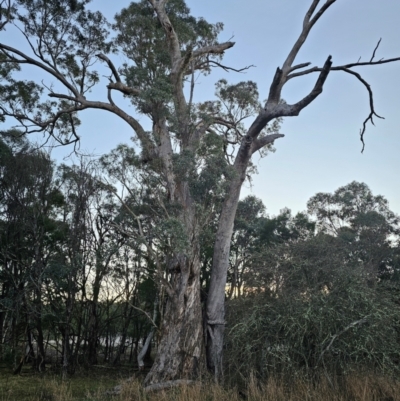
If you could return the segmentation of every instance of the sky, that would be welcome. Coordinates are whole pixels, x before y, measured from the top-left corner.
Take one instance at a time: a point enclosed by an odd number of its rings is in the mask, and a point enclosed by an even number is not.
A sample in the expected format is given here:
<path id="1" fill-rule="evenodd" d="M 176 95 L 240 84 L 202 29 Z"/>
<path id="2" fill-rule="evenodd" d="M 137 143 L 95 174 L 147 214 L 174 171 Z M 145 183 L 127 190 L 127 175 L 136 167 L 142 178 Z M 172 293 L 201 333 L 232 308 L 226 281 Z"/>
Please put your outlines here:
<path id="1" fill-rule="evenodd" d="M 400 133 L 400 62 L 391 64 L 366 67 L 355 69 L 370 83 L 374 94 L 375 110 L 386 119 L 375 119 L 376 126 L 369 125 L 365 137 L 366 146 L 363 154 L 359 134 L 362 123 L 369 113 L 368 95 L 364 86 L 353 77 L 342 72 L 331 72 L 325 84 L 323 93 L 298 116 L 285 119 L 281 131 L 286 136 L 275 142 L 276 152 L 262 159 L 255 157 L 254 161 L 258 168 L 258 175 L 254 176 L 252 186 L 246 183 L 241 196 L 252 194 L 262 199 L 270 215 L 277 215 L 280 209 L 288 207 L 295 213 L 306 209 L 306 201 L 317 192 L 332 192 L 354 180 L 366 183 L 375 195 L 380 194 L 386 196 L 393 211 L 400 214 Z M 276 68 L 282 64 L 301 30 L 303 17 L 312 0 L 186 0 L 194 16 L 203 17 L 210 22 L 224 22 L 224 30 L 219 37 L 221 41 L 235 40 L 235 46 L 226 52 L 224 64 L 237 68 L 253 65 L 245 74 L 229 73 L 219 70 L 206 77 L 199 77 L 196 83 L 195 100 L 201 101 L 214 98 L 214 82 L 225 77 L 230 84 L 250 79 L 258 84 L 261 99 L 266 99 Z M 337 0 L 315 26 L 297 59 L 297 63 L 309 62 L 321 67 L 328 56 L 332 55 L 333 65 L 369 60 L 378 40 L 383 38 L 375 59 L 400 57 L 400 2 L 393 0 Z M 98 155 L 106 153 L 120 143 L 127 143 L 133 134 L 130 128 L 116 117 L 100 112 L 87 111 L 81 116 L 83 124 L 80 128 L 82 151 Z M 284 88 L 283 97 L 289 104 L 298 101 L 312 89 L 317 75 L 311 75 L 293 80 Z M 131 2 L 124 0 L 92 0 L 91 8 L 100 10 L 111 22 L 114 15 Z M 52 153 L 59 160 L 68 155 L 72 149 L 60 148 Z M 105 97 L 105 90 L 95 89 L 90 98 Z M 116 65 L 125 60 L 122 56 L 112 55 L 112 59 Z M 125 103 L 126 111 L 133 113 L 133 107 Z M 30 77 L 40 77 L 38 73 L 32 69 Z M 12 40 L 17 44 L 19 39 L 13 36 Z M 146 125 L 143 117 L 138 118 Z"/>

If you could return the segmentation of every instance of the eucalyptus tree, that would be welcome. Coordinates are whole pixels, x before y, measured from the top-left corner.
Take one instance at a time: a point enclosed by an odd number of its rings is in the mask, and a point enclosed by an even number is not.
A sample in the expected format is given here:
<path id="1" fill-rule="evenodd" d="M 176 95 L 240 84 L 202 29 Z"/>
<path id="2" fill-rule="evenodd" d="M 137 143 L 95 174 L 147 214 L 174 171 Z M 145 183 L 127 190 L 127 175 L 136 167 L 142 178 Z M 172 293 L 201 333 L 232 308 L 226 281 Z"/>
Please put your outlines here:
<path id="1" fill-rule="evenodd" d="M 65 198 L 65 202 L 60 219 L 67 228 L 66 238 L 57 256 L 52 261 L 56 291 L 52 293 L 51 305 L 55 313 L 62 318 L 58 322 L 63 342 L 63 353 L 62 357 L 63 377 L 74 371 L 83 335 L 83 323 L 84 315 L 82 310 L 86 299 L 86 288 L 88 284 L 89 272 L 93 255 L 91 251 L 93 231 L 90 210 L 102 186 L 93 174 L 93 164 L 81 159 L 80 164 L 71 166 L 61 165 L 59 169 L 60 188 Z M 70 340 L 76 338 L 76 342 Z"/>
<path id="2" fill-rule="evenodd" d="M 277 375 L 291 379 L 295 375 L 307 374 L 311 377 L 334 376 L 352 371 L 362 371 L 398 374 L 398 360 L 400 353 L 398 338 L 399 323 L 398 288 L 397 282 L 387 286 L 371 276 L 368 266 L 361 259 L 349 258 L 349 244 L 341 238 L 324 233 L 318 233 L 312 237 L 295 241 L 285 241 L 264 249 L 253 257 L 251 268 L 245 277 L 247 285 L 251 287 L 251 294 L 228 302 L 227 367 L 231 373 L 231 380 L 240 379 L 252 370 L 262 378 Z"/>
<path id="3" fill-rule="evenodd" d="M 163 321 L 162 336 L 154 365 L 146 380 L 148 384 L 176 379 L 180 377 L 196 377 L 204 361 L 204 333 L 206 332 L 207 364 L 217 379 L 222 373 L 225 287 L 233 225 L 241 188 L 253 155 L 281 137 L 274 122 L 283 117 L 296 116 L 320 95 L 330 71 L 342 71 L 355 77 L 369 90 L 370 112 L 363 124 L 362 137 L 367 123 L 376 116 L 370 86 L 353 67 L 393 62 L 399 59 L 374 61 L 375 51 L 370 61 L 334 66 L 330 55 L 321 67 L 310 67 L 310 63 L 295 64 L 295 60 L 313 27 L 337 0 L 313 0 L 305 14 L 301 31 L 283 64 L 276 70 L 266 102 L 261 106 L 255 82 L 245 82 L 230 86 L 224 79 L 217 84 L 217 100 L 194 105 L 195 73 L 210 73 L 213 67 L 230 68 L 222 64 L 222 54 L 234 46 L 233 42 L 220 43 L 217 39 L 223 24 L 212 24 L 191 15 L 183 0 L 143 0 L 133 3 L 116 15 L 113 42 L 107 41 L 108 26 L 102 14 L 85 9 L 90 0 L 6 0 L 1 3 L 2 9 L 1 29 L 17 26 L 28 44 L 27 51 L 10 43 L 0 43 L 3 82 L 0 101 L 2 118 L 14 117 L 27 133 L 38 132 L 48 133 L 62 144 L 77 143 L 78 113 L 89 108 L 111 113 L 125 121 L 132 129 L 141 149 L 141 160 L 157 172 L 170 206 L 174 206 L 174 213 L 168 212 L 170 221 L 182 239 L 174 253 L 174 263 L 169 272 L 169 281 L 162 281 L 169 298 Z M 204 330 L 200 298 L 200 248 L 199 233 L 209 217 L 209 211 L 202 202 L 206 199 L 221 199 L 221 195 L 223 199 L 215 242 Z M 318 75 L 313 89 L 294 104 L 286 104 L 281 98 L 282 89 L 290 80 L 313 73 Z M 130 99 L 137 112 L 148 117 L 153 125 L 148 132 L 136 117 L 118 106 L 114 93 L 122 94 Z M 15 73 L 27 65 L 35 67 L 55 82 L 46 86 L 38 77 L 37 82 L 18 80 Z M 108 82 L 103 83 L 93 64 L 98 61 L 104 63 L 109 72 Z M 96 85 L 103 85 L 108 101 L 93 99 L 90 90 Z M 120 51 L 128 60 L 117 68 L 112 60 L 111 50 Z M 247 130 L 243 120 L 253 116 L 254 120 Z M 51 100 L 43 100 L 45 92 Z"/>
<path id="4" fill-rule="evenodd" d="M 339 237 L 348 243 L 352 258 L 362 260 L 365 267 L 369 269 L 371 274 L 390 275 L 394 272 L 400 229 L 400 217 L 390 210 L 388 200 L 383 195 L 373 195 L 372 191 L 366 184 L 354 181 L 344 186 L 339 188 L 333 193 L 317 193 L 307 203 L 309 213 L 315 216 L 318 231 Z"/>
<path id="5" fill-rule="evenodd" d="M 47 153 L 37 149 L 28 143 L 26 138 L 21 138 L 18 131 L 1 132 L 0 145 L 0 165 L 1 173 L 0 196 L 0 223 L 1 227 L 0 246 L 0 254 L 2 282 L 2 290 L 1 299 L 7 296 L 12 305 L 13 322 L 25 327 L 29 342 L 35 337 L 38 351 L 36 356 L 31 350 L 35 368 L 41 371 L 45 370 L 45 352 L 43 322 L 46 314 L 44 304 L 45 297 L 43 293 L 49 259 L 54 255 L 59 239 L 57 216 L 63 204 L 63 197 L 57 186 L 55 178 L 54 164 Z M 18 341 L 18 335 L 12 326 L 14 341 Z M 1 305 L 2 315 L 7 309 L 2 300 Z"/>
<path id="6" fill-rule="evenodd" d="M 397 360 L 400 350 L 398 340 L 398 283 L 396 275 L 398 267 L 398 217 L 389 208 L 387 200 L 382 195 L 374 195 L 365 183 L 352 182 L 331 193 L 318 193 L 307 202 L 309 214 L 300 213 L 292 217 L 288 209 L 283 209 L 279 215 L 271 219 L 265 219 L 254 234 L 255 240 L 244 277 L 244 281 L 251 296 L 229 301 L 228 367 L 233 374 L 253 370 L 262 375 L 283 373 L 289 377 L 302 371 L 308 374 L 336 374 L 353 369 L 363 369 L 398 372 Z"/>
<path id="7" fill-rule="evenodd" d="M 116 229 L 113 222 L 118 211 L 118 206 L 109 188 L 100 184 L 99 177 L 95 177 L 98 173 L 97 166 L 90 173 L 93 177 L 93 181 L 97 183 L 94 191 L 87 208 L 88 252 L 89 256 L 87 264 L 87 271 L 84 286 L 85 286 L 84 299 L 88 304 L 88 312 L 89 317 L 85 329 L 85 340 L 87 343 L 87 362 L 90 364 L 98 364 L 99 338 L 101 334 L 101 326 L 104 309 L 101 304 L 102 291 L 102 285 L 107 278 L 113 273 L 113 267 L 120 256 L 119 254 L 126 240 Z"/>

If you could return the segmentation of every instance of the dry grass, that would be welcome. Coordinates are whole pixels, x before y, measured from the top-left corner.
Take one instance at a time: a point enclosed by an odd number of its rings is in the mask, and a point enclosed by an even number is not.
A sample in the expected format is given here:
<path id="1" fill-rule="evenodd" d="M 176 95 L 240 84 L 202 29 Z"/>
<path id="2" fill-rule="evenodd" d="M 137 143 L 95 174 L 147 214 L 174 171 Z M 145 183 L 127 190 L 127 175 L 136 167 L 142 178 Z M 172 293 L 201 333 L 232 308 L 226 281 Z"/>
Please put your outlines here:
<path id="1" fill-rule="evenodd" d="M 66 381 L 61 380 L 60 375 L 49 373 L 42 375 L 36 374 L 28 367 L 23 368 L 22 374 L 14 376 L 10 370 L 0 366 L 0 401 L 90 401 L 93 399 L 88 397 L 88 394 L 98 392 L 99 394 L 104 393 L 107 389 L 116 385 L 121 379 L 121 374 L 97 371 L 93 370 L 89 375 L 85 372 L 78 372 L 70 379 Z"/>
<path id="2" fill-rule="evenodd" d="M 359 377 L 353 376 L 334 381 L 326 379 L 322 379 L 317 383 L 312 384 L 305 381 L 295 380 L 284 383 L 279 380 L 271 379 L 265 384 L 258 383 L 253 378 L 249 380 L 247 388 L 240 391 L 236 389 L 226 389 L 213 384 L 201 384 L 173 389 L 152 394 L 146 394 L 143 389 L 137 381 L 124 384 L 120 395 L 113 398 L 117 401 L 221 401 L 240 401 L 244 399 L 251 401 L 400 401 L 400 382 L 388 378 L 371 376 Z M 93 401 L 102 401 L 107 399 L 100 395 L 101 398 L 93 398 Z"/>
<path id="3" fill-rule="evenodd" d="M 240 390 L 236 389 L 227 389 L 211 383 L 198 384 L 172 389 L 150 394 L 146 393 L 138 380 L 123 383 L 121 393 L 113 397 L 106 395 L 105 389 L 112 387 L 106 377 L 102 378 L 98 377 L 94 380 L 89 378 L 74 378 L 67 382 L 62 382 L 58 377 L 47 377 L 38 382 L 34 378 L 16 377 L 13 382 L 3 383 L 4 376 L 0 378 L 0 401 L 124 401 L 240 401 L 245 399 L 249 401 L 400 401 L 400 381 L 384 377 L 378 377 L 373 375 L 353 376 L 334 380 L 322 379 L 317 384 L 298 379 L 282 381 L 277 379 L 271 379 L 261 385 L 251 376 L 246 387 Z"/>
<path id="4" fill-rule="evenodd" d="M 254 380 L 250 380 L 248 388 L 248 400 L 251 401 L 400 401 L 400 382 L 388 378 L 376 377 L 371 375 L 362 377 L 352 376 L 333 381 L 325 378 L 314 384 L 299 380 L 294 380 L 288 383 L 283 383 L 282 381 L 271 379 L 264 385 L 258 385 Z"/>

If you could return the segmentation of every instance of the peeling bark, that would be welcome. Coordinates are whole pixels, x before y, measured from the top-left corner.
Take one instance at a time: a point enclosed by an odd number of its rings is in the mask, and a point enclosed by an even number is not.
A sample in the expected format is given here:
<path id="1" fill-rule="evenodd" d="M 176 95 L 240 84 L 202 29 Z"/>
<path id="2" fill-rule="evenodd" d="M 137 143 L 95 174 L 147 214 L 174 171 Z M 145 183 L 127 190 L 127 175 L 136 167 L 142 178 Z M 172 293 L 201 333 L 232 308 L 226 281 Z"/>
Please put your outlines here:
<path id="1" fill-rule="evenodd" d="M 158 351 L 153 365 L 145 380 L 145 386 L 180 379 L 191 379 L 197 377 L 204 364 L 203 334 L 202 319 L 202 312 L 200 300 L 200 264 L 199 259 L 197 256 L 191 266 L 186 265 L 184 269 L 175 274 L 173 285 L 175 296 L 173 299 L 169 299 L 163 319 L 162 326 L 161 340 L 158 346 Z"/>

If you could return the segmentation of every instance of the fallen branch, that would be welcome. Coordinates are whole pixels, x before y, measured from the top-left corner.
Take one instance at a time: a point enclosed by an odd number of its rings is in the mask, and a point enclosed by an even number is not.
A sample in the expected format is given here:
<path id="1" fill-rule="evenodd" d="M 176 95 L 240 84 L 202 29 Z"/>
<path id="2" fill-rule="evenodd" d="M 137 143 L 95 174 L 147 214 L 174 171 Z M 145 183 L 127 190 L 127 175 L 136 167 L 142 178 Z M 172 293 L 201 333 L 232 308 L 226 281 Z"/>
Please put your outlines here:
<path id="1" fill-rule="evenodd" d="M 194 385 L 196 382 L 192 380 L 177 380 L 173 381 L 169 381 L 161 383 L 153 384 L 145 387 L 144 390 L 146 392 L 155 392 L 163 390 L 181 386 L 188 385 Z"/>
<path id="2" fill-rule="evenodd" d="M 144 393 L 149 393 L 156 392 L 182 386 L 191 386 L 198 383 L 192 380 L 177 380 L 173 381 L 168 381 L 160 383 L 152 384 L 144 388 Z M 106 395 L 112 395 L 110 396 L 120 395 L 123 385 L 116 385 L 113 389 L 106 391 Z M 130 383 L 133 379 L 131 378 L 126 380 L 126 383 Z"/>

